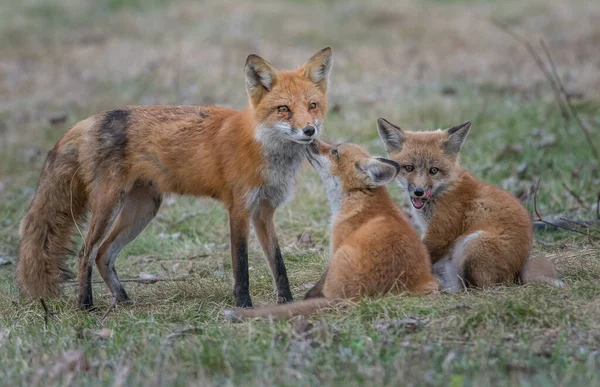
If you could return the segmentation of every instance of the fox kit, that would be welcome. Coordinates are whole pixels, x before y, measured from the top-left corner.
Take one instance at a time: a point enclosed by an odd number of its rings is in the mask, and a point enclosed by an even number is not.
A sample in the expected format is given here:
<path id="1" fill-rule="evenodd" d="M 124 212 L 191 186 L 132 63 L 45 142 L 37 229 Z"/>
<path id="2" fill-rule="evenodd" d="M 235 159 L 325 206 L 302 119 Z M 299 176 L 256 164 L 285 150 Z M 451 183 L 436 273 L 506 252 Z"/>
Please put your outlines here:
<path id="1" fill-rule="evenodd" d="M 513 196 L 497 187 L 481 182 L 460 166 L 458 160 L 459 152 L 471 126 L 471 121 L 442 131 L 416 132 L 405 131 L 381 118 L 377 121 L 379 134 L 390 157 L 401 166 L 397 181 L 405 190 L 411 203 L 414 217 L 423 231 L 423 241 L 429 252 L 436 274 L 442 277 L 445 291 L 456 291 L 465 286 L 484 287 L 519 279 L 525 283 L 544 283 L 560 286 L 565 285 L 558 279 L 553 264 L 547 259 L 529 259 L 532 242 L 532 224 L 529 213 Z"/>
<path id="2" fill-rule="evenodd" d="M 92 308 L 92 264 L 94 260 L 116 303 L 129 299 L 114 268 L 118 252 L 141 232 L 157 213 L 164 193 L 213 197 L 221 201 L 229 211 L 235 301 L 237 306 L 250 307 L 247 242 L 251 220 L 273 275 L 279 302 L 292 301 L 292 296 L 273 222 L 274 211 L 293 195 L 294 182 L 306 154 L 306 147 L 320 134 L 327 107 L 326 91 L 332 62 L 331 48 L 324 48 L 296 71 L 278 71 L 258 55 L 249 55 L 245 65 L 245 82 L 250 105 L 241 111 L 211 106 L 164 106 L 130 107 L 98 114 L 79 122 L 65 134 L 48 154 L 33 201 L 20 225 L 21 240 L 16 277 L 20 289 L 29 296 L 44 298 L 59 294 L 59 282 L 68 270 L 64 261 L 69 249 L 72 234 L 79 223 L 84 222 L 88 208 L 91 212 L 89 227 L 79 259 L 79 307 Z"/>
<path id="3" fill-rule="evenodd" d="M 393 161 L 371 157 L 357 145 L 349 144 L 334 147 L 317 140 L 309 147 L 308 158 L 311 164 L 319 174 L 324 183 L 331 210 L 331 242 L 332 260 L 324 276 L 310 292 L 311 299 L 278 306 L 251 310 L 245 309 L 226 312 L 229 318 L 236 320 L 252 317 L 288 318 L 297 315 L 306 315 L 336 304 L 345 299 L 355 300 L 361 296 L 372 296 L 393 291 L 407 291 L 418 294 L 428 294 L 437 290 L 437 284 L 431 272 L 431 265 L 426 248 L 421 242 L 417 233 L 408 223 L 401 211 L 396 207 L 384 185 L 392 181 L 398 172 L 398 165 Z"/>

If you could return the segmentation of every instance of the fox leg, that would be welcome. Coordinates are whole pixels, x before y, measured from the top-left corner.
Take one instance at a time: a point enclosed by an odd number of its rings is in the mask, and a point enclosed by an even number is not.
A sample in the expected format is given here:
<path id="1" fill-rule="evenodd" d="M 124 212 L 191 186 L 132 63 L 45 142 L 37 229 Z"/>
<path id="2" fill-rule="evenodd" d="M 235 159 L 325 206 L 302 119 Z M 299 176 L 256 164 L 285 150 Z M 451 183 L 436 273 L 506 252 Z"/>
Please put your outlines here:
<path id="1" fill-rule="evenodd" d="M 279 304 L 293 301 L 288 279 L 286 269 L 280 249 L 273 220 L 275 209 L 266 204 L 262 204 L 254 213 L 252 218 L 254 229 L 262 248 L 269 265 L 275 284 Z"/>
<path id="2" fill-rule="evenodd" d="M 100 274 L 113 295 L 114 302 L 118 303 L 128 301 L 129 297 L 120 281 L 117 273 L 115 269 L 115 263 L 117 256 L 124 246 L 125 246 L 138 236 L 155 216 L 162 202 L 162 195 L 147 183 L 138 183 L 125 196 L 122 207 L 109 233 L 106 237 L 100 248 L 96 257 L 96 264 Z"/>
<path id="3" fill-rule="evenodd" d="M 232 205 L 229 210 L 230 224 L 231 251 L 232 259 L 232 268 L 234 280 L 234 284 L 233 293 L 237 307 L 244 307 L 248 308 L 252 307 L 252 303 L 249 291 L 248 253 L 247 245 L 249 230 L 249 215 L 246 209 Z"/>
<path id="4" fill-rule="evenodd" d="M 122 206 L 123 200 L 125 194 L 123 191 L 109 187 L 106 185 L 101 187 L 91 195 L 92 199 L 92 212 L 89 230 L 85 240 L 83 252 L 79 259 L 79 273 L 78 304 L 81 309 L 89 310 L 93 308 L 92 285 L 92 267 L 91 263 L 95 260 L 100 247 Z"/>

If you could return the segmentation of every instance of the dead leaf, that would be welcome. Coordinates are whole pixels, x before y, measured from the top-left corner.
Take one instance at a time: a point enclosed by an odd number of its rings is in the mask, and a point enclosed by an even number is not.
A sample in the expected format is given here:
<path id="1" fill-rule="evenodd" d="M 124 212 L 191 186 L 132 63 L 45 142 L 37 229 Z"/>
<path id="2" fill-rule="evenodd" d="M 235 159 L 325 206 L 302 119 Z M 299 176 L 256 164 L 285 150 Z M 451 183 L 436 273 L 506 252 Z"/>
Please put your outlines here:
<path id="1" fill-rule="evenodd" d="M 557 143 L 557 139 L 556 135 L 545 130 L 540 128 L 534 128 L 531 133 L 538 144 L 542 148 L 551 146 Z"/>
<path id="2" fill-rule="evenodd" d="M 374 326 L 375 330 L 381 333 L 391 330 L 397 330 L 402 329 L 406 332 L 411 333 L 415 332 L 418 330 L 428 322 L 426 319 L 422 319 L 416 318 L 408 317 L 401 320 L 379 320 L 375 322 Z"/>
<path id="3" fill-rule="evenodd" d="M 441 94 L 447 96 L 456 95 L 458 91 L 457 90 L 455 87 L 451 86 L 444 86 L 441 90 Z"/>
<path id="4" fill-rule="evenodd" d="M 57 113 L 52 113 L 48 118 L 49 123 L 53 126 L 56 126 L 61 125 L 65 123 L 68 117 L 67 113 L 65 112 L 55 112 Z"/>
<path id="5" fill-rule="evenodd" d="M 111 338 L 113 336 L 114 332 L 113 330 L 108 328 L 104 328 L 99 330 L 89 329 L 90 328 L 85 328 L 81 331 L 81 335 L 85 338 L 92 340 L 102 339 L 103 340 L 107 340 Z"/>
<path id="6" fill-rule="evenodd" d="M 298 241 L 299 245 L 305 248 L 310 248 L 314 246 L 314 244 L 312 240 L 312 234 L 309 232 L 305 232 L 298 236 Z"/>
<path id="7" fill-rule="evenodd" d="M 311 334 L 313 330 L 313 324 L 308 320 L 304 318 L 301 317 L 294 320 L 294 333 L 302 338 L 308 338 Z"/>
<path id="8" fill-rule="evenodd" d="M 201 331 L 197 328 L 188 326 L 183 326 L 185 327 L 181 327 L 175 328 L 175 329 L 172 333 L 167 336 L 167 340 L 170 341 L 183 335 L 193 333 L 198 333 Z"/>
<path id="9" fill-rule="evenodd" d="M 111 329 L 107 328 L 103 328 L 97 332 L 97 335 L 98 337 L 106 340 L 107 339 L 112 338 L 114 331 Z"/>
<path id="10" fill-rule="evenodd" d="M 67 376 L 70 380 L 76 374 L 80 372 L 87 372 L 91 370 L 91 365 L 85 354 L 82 350 L 69 350 L 61 355 L 57 360 L 55 365 L 50 373 L 50 378 L 55 379 L 62 376 Z"/>

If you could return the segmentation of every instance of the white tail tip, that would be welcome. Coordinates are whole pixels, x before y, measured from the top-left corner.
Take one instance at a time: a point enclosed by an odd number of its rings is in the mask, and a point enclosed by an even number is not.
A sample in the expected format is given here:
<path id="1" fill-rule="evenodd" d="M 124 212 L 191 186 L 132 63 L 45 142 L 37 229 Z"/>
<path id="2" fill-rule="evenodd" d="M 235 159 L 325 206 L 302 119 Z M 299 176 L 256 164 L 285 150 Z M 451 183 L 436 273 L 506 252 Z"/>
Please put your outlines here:
<path id="1" fill-rule="evenodd" d="M 243 318 L 233 309 L 227 309 L 223 311 L 224 317 L 225 315 L 226 320 L 232 323 L 238 323 L 243 321 Z"/>

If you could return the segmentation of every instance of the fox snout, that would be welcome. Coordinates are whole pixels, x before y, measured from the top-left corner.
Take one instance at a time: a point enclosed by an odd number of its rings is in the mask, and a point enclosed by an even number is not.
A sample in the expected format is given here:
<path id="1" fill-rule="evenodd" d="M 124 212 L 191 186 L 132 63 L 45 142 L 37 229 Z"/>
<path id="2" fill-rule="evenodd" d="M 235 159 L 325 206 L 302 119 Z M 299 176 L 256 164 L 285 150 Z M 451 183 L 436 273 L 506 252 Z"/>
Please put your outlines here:
<path id="1" fill-rule="evenodd" d="M 303 134 L 308 137 L 312 137 L 316 132 L 316 127 L 309 124 L 302 129 Z"/>
<path id="2" fill-rule="evenodd" d="M 427 201 L 431 198 L 432 192 L 432 188 L 430 187 L 414 186 L 410 185 L 409 190 L 412 205 L 417 209 L 422 209 L 425 205 Z"/>

